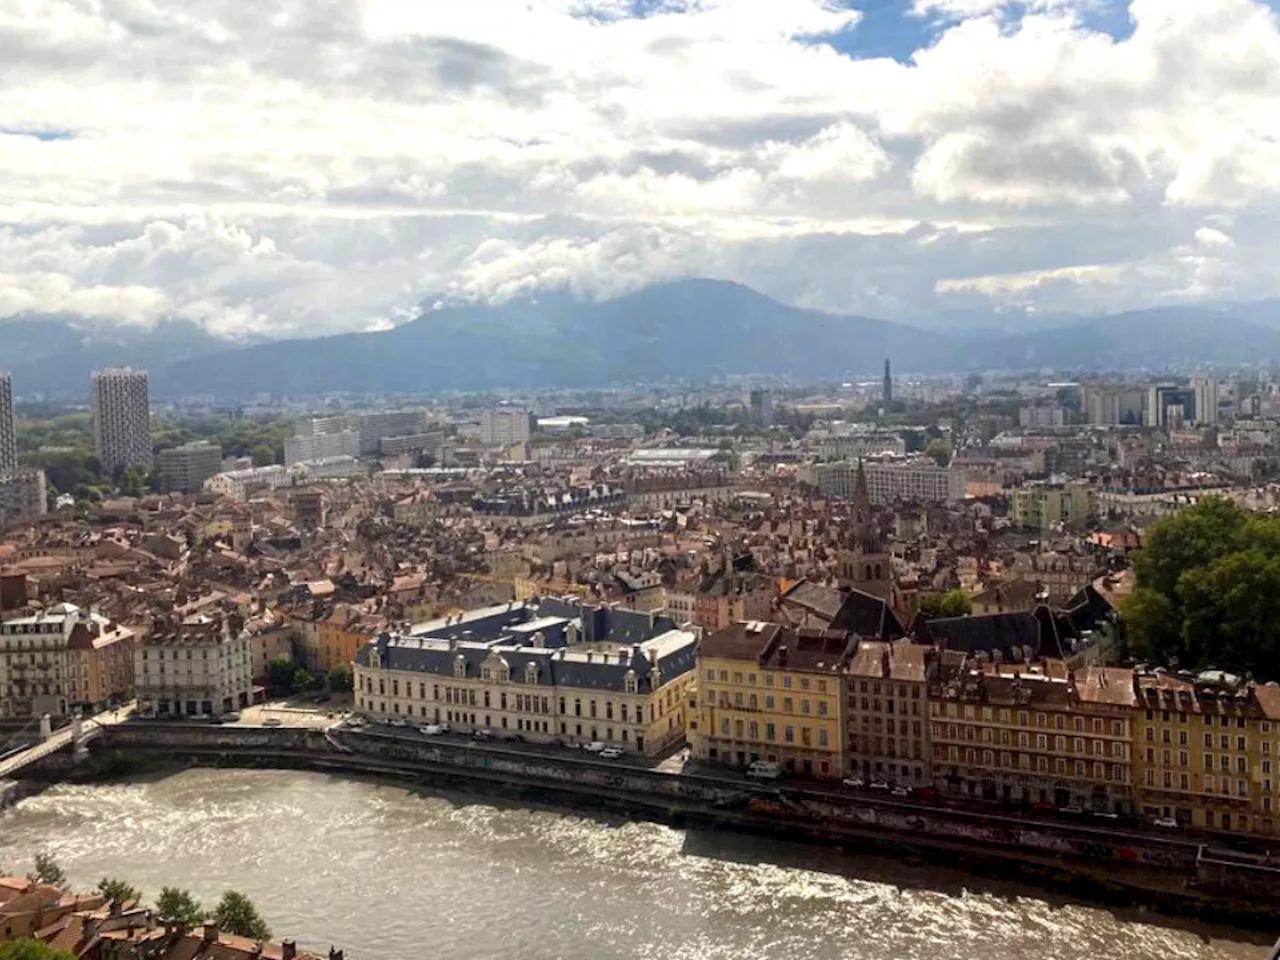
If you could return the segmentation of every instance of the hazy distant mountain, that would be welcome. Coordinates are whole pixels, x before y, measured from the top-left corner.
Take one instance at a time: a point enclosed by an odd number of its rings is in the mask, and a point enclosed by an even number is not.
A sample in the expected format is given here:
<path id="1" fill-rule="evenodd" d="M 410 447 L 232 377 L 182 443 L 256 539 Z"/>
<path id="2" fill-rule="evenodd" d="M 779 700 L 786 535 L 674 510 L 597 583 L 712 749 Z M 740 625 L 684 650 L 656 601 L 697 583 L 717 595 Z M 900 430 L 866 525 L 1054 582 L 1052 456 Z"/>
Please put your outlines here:
<path id="1" fill-rule="evenodd" d="M 0 370 L 9 370 L 13 374 L 14 390 L 20 395 L 43 394 L 77 402 L 88 399 L 90 371 L 108 366 L 126 365 L 158 372 L 186 358 L 228 349 L 229 342 L 211 335 L 194 322 L 183 320 L 166 321 L 147 327 L 88 320 L 80 317 L 59 315 L 22 315 L 0 321 Z"/>
<path id="2" fill-rule="evenodd" d="M 610 302 L 588 303 L 560 297 L 494 307 L 468 306 L 439 309 L 389 331 L 266 344 L 175 365 L 164 382 L 166 389 L 200 393 L 251 394 L 256 391 L 295 394 L 319 391 L 414 391 L 550 385 L 585 386 L 682 378 L 699 380 L 725 373 L 788 373 L 807 378 L 879 373 L 886 355 L 898 357 L 913 366 L 941 369 L 951 364 L 952 344 L 948 339 L 905 325 L 860 317 L 825 314 L 786 306 L 736 284 L 701 279 L 655 286 Z"/>
<path id="3" fill-rule="evenodd" d="M 236 346 L 213 337 L 191 322 L 171 321 L 148 328 L 96 324 L 65 317 L 21 318 L 0 322 L 0 369 L 12 369 L 18 393 L 57 393 L 85 398 L 90 368 L 125 363 L 150 369 L 155 397 L 203 394 L 245 398 L 259 392 L 300 395 L 332 391 L 364 393 L 549 386 L 583 387 L 682 379 L 698 382 L 723 373 L 790 374 L 800 378 L 877 377 L 887 355 L 898 372 L 943 373 L 995 369 L 1107 370 L 1257 363 L 1280 357 L 1280 328 L 1260 321 L 1273 315 L 1274 301 L 1240 305 L 1239 312 L 1223 306 L 1161 308 L 1093 318 L 1041 317 L 1020 327 L 978 328 L 976 314 L 948 329 L 939 320 L 933 329 L 856 316 L 830 314 L 787 306 L 734 283 L 691 279 L 652 287 L 612 301 L 590 304 L 562 294 L 497 306 L 465 305 L 432 310 L 389 331 Z"/>

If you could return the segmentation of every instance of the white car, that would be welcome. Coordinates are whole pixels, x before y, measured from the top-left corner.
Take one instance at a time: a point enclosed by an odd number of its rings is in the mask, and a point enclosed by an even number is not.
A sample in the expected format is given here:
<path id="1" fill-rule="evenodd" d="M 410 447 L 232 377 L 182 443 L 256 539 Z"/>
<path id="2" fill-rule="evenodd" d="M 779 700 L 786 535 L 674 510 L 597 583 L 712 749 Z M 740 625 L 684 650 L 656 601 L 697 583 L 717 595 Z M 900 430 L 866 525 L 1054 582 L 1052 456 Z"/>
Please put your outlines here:
<path id="1" fill-rule="evenodd" d="M 1180 826 L 1178 822 L 1175 818 L 1169 817 L 1161 817 L 1153 820 L 1152 822 L 1155 827 L 1167 829 L 1176 829 Z"/>
<path id="2" fill-rule="evenodd" d="M 393 727 L 402 728 L 408 726 L 407 721 L 399 717 L 397 717 L 390 720 L 390 725 Z"/>
<path id="3" fill-rule="evenodd" d="M 417 729 L 419 733 L 425 736 L 436 736 L 441 734 L 445 731 L 438 725 L 428 725 L 419 726 Z"/>
<path id="4" fill-rule="evenodd" d="M 842 782 L 844 786 L 857 789 L 864 788 L 866 784 L 862 777 L 852 776 L 844 779 Z"/>
<path id="5" fill-rule="evenodd" d="M 603 759 L 610 760 L 619 758 L 623 755 L 620 749 L 610 747 L 604 749 L 599 752 L 599 756 Z"/>
<path id="6" fill-rule="evenodd" d="M 891 792 L 892 796 L 899 798 L 905 798 L 910 796 L 911 792 L 911 788 L 906 786 L 894 786 Z"/>
<path id="7" fill-rule="evenodd" d="M 600 753 L 607 749 L 607 744 L 599 741 L 595 741 L 583 745 L 582 749 L 588 752 Z"/>

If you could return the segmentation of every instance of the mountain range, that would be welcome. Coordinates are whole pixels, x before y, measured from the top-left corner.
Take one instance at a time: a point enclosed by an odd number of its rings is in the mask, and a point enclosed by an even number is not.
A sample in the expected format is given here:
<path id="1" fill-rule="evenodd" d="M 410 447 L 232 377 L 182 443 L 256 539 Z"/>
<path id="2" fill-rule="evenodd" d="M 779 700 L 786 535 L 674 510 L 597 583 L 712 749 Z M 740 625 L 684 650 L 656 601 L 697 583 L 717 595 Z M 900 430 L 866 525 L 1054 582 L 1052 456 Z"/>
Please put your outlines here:
<path id="1" fill-rule="evenodd" d="M 460 305 L 424 310 L 418 317 L 389 330 L 304 339 L 236 344 L 213 337 L 193 322 L 176 320 L 145 327 L 92 323 L 65 316 L 19 317 L 0 322 L 0 369 L 11 369 L 16 393 L 84 398 L 91 369 L 120 363 L 149 369 L 156 398 L 211 394 L 230 399 L 262 393 L 297 396 L 325 392 L 390 393 L 542 387 L 584 387 L 679 380 L 699 382 L 725 374 L 774 374 L 814 380 L 878 374 L 887 355 L 899 372 L 952 373 L 999 369 L 1098 370 L 1188 368 L 1204 364 L 1239 365 L 1280 358 L 1280 329 L 1271 325 L 1275 303 L 1159 308 L 1093 318 L 1065 318 L 1014 333 L 973 324 L 949 328 L 938 322 L 926 326 L 810 310 L 785 305 L 737 284 L 711 280 L 688 280 L 654 286 L 614 300 L 588 303 L 560 294 L 499 305 Z"/>

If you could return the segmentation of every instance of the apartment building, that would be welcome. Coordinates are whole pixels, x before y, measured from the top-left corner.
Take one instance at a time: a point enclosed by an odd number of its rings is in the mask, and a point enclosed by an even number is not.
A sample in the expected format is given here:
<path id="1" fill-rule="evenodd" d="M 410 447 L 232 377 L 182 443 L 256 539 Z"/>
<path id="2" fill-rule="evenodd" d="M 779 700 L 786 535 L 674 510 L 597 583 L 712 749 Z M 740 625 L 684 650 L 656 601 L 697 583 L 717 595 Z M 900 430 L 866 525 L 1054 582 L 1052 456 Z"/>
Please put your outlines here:
<path id="1" fill-rule="evenodd" d="M 752 621 L 735 623 L 702 639 L 699 649 L 696 713 L 690 718 L 688 735 L 695 759 L 742 768 L 756 761 L 776 762 L 785 772 L 839 779 L 846 768 L 844 730 L 845 683 L 843 672 L 858 643 L 855 635 L 843 631 L 793 630 L 781 624 Z"/>
<path id="2" fill-rule="evenodd" d="M 537 606 L 508 604 L 380 635 L 361 649 L 355 660 L 356 709 L 378 718 L 402 717 L 414 723 L 447 723 L 462 731 L 488 730 L 497 736 L 517 737 L 534 742 L 604 743 L 624 751 L 653 756 L 685 737 L 687 689 L 693 680 L 697 635 L 677 629 L 664 617 L 618 608 L 586 606 L 546 597 Z"/>
<path id="3" fill-rule="evenodd" d="M 208 479 L 204 484 L 205 490 L 242 502 L 248 499 L 255 492 L 275 489 L 288 485 L 291 481 L 289 473 L 284 466 L 276 464 L 255 468 L 223 472 Z"/>
<path id="4" fill-rule="evenodd" d="M 47 480 L 43 470 L 33 469 L 16 469 L 0 472 L 0 525 L 25 521 L 45 515 L 48 508 Z"/>
<path id="5" fill-rule="evenodd" d="M 16 430 L 13 405 L 13 396 L 11 375 L 5 371 L 0 371 L 0 473 L 15 469 L 17 465 Z"/>
<path id="6" fill-rule="evenodd" d="M 893 642 L 861 640 L 848 665 L 846 722 L 848 772 L 865 778 L 918 787 L 933 784 L 927 680 L 937 648 L 904 640 Z"/>
<path id="7" fill-rule="evenodd" d="M 406 411 L 386 411 L 360 414 L 358 418 L 359 452 L 363 455 L 374 455 L 380 453 L 381 443 L 385 438 L 405 437 L 416 434 L 421 434 L 426 423 L 426 415 L 424 410 L 408 410 Z"/>
<path id="8" fill-rule="evenodd" d="M 59 604 L 33 614 L 0 623 L 0 715 L 8 717 L 65 716 L 78 706 L 92 710 L 127 697 L 133 685 L 130 659 L 134 640 L 133 632 L 100 615 L 71 604 Z"/>
<path id="9" fill-rule="evenodd" d="M 966 492 L 966 478 L 963 470 L 949 467 L 941 467 L 929 460 L 912 459 L 901 461 L 868 461 L 862 464 L 870 501 L 878 506 L 903 501 L 938 502 L 954 502 L 964 499 Z M 800 475 L 825 496 L 834 499 L 852 499 L 856 493 L 858 465 L 846 461 L 811 464 Z"/>
<path id="10" fill-rule="evenodd" d="M 1061 524 L 1080 529 L 1086 524 L 1091 510 L 1091 500 L 1089 486 L 1082 482 L 1053 483 L 1041 482 L 1027 485 L 1011 492 L 1010 522 L 1018 529 L 1048 532 Z"/>
<path id="11" fill-rule="evenodd" d="M 206 481 L 215 476 L 221 471 L 222 457 L 220 446 L 205 441 L 197 441 L 160 451 L 157 457 L 157 465 L 163 489 L 167 492 L 195 493 L 200 491 Z"/>
<path id="12" fill-rule="evenodd" d="M 253 700 L 252 642 L 241 617 L 214 612 L 158 621 L 150 634 L 134 651 L 134 673 L 139 712 L 165 716 L 217 715 L 247 707 Z"/>
<path id="13" fill-rule="evenodd" d="M 138 465 L 150 467 L 152 463 L 148 379 L 146 372 L 123 368 L 111 368 L 92 373 L 91 392 L 92 420 L 96 455 L 106 471 L 111 472 L 117 468 Z"/>
<path id="14" fill-rule="evenodd" d="M 1276 836 L 1280 831 L 1280 776 L 1274 767 L 1280 742 L 1280 687 L 1255 685 L 1221 672 L 1175 675 L 1162 670 L 1135 672 L 1131 680 L 1135 695 L 1135 785 L 1138 807 L 1145 816 L 1175 818 L 1180 824 L 1205 829 Z"/>
<path id="15" fill-rule="evenodd" d="M 929 688 L 934 780 L 949 795 L 1121 813 L 1132 811 L 1132 717 L 1127 671 L 1086 667 L 1087 671 L 1105 671 L 1082 682 L 1060 661 L 1013 664 L 994 663 L 954 651 L 943 651 Z M 1082 698 L 1081 689 L 1086 685 L 1102 689 Z"/>
<path id="16" fill-rule="evenodd" d="M 527 441 L 530 436 L 530 414 L 523 410 L 494 409 L 484 411 L 481 416 L 480 425 L 480 440 L 486 447 L 507 447 Z"/>

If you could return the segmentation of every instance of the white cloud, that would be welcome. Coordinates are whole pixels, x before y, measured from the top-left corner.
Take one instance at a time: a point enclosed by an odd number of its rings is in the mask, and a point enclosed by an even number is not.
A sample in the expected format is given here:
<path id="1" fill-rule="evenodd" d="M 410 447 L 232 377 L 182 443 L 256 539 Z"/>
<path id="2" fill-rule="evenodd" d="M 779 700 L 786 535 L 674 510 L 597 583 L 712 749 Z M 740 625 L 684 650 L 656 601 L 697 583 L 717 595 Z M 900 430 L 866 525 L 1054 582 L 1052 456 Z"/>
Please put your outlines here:
<path id="1" fill-rule="evenodd" d="M 0 2 L 0 314 L 67 310 L 139 323 L 186 315 L 221 331 L 325 332 L 398 322 L 437 294 L 499 300 L 552 287 L 599 298 L 678 276 L 709 274 L 738 280 L 804 305 L 904 316 L 955 305 L 1090 310 L 1209 297 L 1280 295 L 1268 250 L 1280 204 L 1280 27 L 1262 0 L 1131 0 L 1132 34 L 1119 41 L 1089 26 L 1102 0 L 916 0 L 911 10 L 932 22 L 933 39 L 904 62 L 848 56 L 812 37 L 859 34 L 859 0 L 668 0 L 636 18 L 625 0 L 261 0 Z"/>

